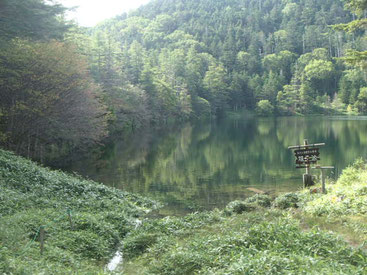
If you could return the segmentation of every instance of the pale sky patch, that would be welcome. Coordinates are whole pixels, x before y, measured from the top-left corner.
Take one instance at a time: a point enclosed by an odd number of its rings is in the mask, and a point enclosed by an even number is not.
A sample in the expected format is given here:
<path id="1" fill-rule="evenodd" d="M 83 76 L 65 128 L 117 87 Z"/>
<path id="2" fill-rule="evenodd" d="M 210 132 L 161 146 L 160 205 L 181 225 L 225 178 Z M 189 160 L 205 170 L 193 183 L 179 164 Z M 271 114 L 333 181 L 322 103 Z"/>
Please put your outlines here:
<path id="1" fill-rule="evenodd" d="M 57 0 L 56 2 L 60 3 L 66 7 L 70 7 L 79 6 L 74 12 L 70 12 L 67 16 L 68 19 L 74 19 L 82 26 L 89 27 L 94 26 L 98 23 L 104 20 L 121 14 L 125 12 L 128 12 L 137 8 L 144 4 L 148 3 L 151 0 Z"/>

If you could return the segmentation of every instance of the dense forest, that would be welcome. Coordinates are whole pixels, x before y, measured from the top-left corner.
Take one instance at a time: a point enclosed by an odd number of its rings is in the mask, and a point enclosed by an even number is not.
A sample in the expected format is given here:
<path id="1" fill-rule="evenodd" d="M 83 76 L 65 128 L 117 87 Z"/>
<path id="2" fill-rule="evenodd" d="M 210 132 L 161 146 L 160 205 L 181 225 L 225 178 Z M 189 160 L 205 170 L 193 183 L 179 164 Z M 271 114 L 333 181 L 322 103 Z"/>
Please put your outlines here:
<path id="1" fill-rule="evenodd" d="M 155 120 L 170 117 L 180 117 L 220 115 L 225 110 L 256 109 L 263 114 L 271 114 L 320 113 L 334 111 L 364 112 L 366 107 L 364 98 L 366 82 L 365 74 L 361 68 L 346 66 L 339 58 L 345 55 L 347 49 L 363 50 L 366 46 L 362 31 L 350 33 L 335 30 L 331 26 L 348 22 L 353 19 L 353 15 L 345 10 L 342 1 L 281 1 L 277 0 L 269 1 L 207 1 L 153 1 L 149 4 L 130 14 L 105 22 L 94 29 L 91 36 L 96 45 L 92 72 L 96 79 L 103 84 L 107 93 L 115 93 L 116 85 L 111 89 L 111 83 L 123 78 L 132 84 L 140 86 L 144 91 L 151 117 Z"/>
<path id="2" fill-rule="evenodd" d="M 0 142 L 4 147 L 40 160 L 69 153 L 77 148 L 82 149 L 102 141 L 109 135 L 131 131 L 146 125 L 159 125 L 172 121 L 219 117 L 228 111 L 253 110 L 262 115 L 282 115 L 324 113 L 339 113 L 362 114 L 367 112 L 366 51 L 366 1 L 316 0 L 172 0 L 155 0 L 133 12 L 106 21 L 93 28 L 82 28 L 65 19 L 65 8 L 57 3 L 41 0 L 0 0 Z"/>

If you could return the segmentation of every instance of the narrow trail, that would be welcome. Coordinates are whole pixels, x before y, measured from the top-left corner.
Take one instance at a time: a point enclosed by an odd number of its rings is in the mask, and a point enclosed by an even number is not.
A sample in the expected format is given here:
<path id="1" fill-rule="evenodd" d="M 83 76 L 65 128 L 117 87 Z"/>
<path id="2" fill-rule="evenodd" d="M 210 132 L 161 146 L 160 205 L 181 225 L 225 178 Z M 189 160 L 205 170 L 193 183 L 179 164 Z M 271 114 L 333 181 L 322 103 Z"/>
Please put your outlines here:
<path id="1" fill-rule="evenodd" d="M 107 267 L 106 267 L 108 271 L 124 271 L 122 270 L 123 260 L 123 252 L 121 251 L 122 249 L 122 243 L 120 249 L 117 250 L 114 256 L 107 265 Z M 142 221 L 138 219 L 136 219 L 135 222 L 135 230 L 140 226 L 142 225 Z"/>

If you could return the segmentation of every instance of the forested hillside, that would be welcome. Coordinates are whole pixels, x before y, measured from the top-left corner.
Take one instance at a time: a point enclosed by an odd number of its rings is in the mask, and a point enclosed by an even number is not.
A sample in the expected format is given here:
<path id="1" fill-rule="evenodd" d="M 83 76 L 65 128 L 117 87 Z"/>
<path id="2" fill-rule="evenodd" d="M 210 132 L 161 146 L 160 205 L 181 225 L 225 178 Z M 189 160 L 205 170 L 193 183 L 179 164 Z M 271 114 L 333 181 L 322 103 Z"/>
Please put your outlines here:
<path id="1" fill-rule="evenodd" d="M 125 133 L 149 124 L 158 125 L 171 121 L 221 116 L 227 111 L 246 109 L 256 111 L 261 115 L 278 115 L 320 113 L 367 113 L 366 62 L 366 43 L 365 28 L 366 24 L 365 1 L 347 1 L 350 5 L 340 0 L 222 0 L 155 0 L 135 11 L 106 21 L 91 29 L 82 28 L 65 20 L 65 8 L 55 2 L 40 0 L 2 0 L 0 5 L 0 142 L 3 147 L 40 160 L 66 154 L 103 141 L 108 134 Z"/>
<path id="2" fill-rule="evenodd" d="M 366 111 L 366 75 L 360 67 L 350 67 L 338 58 L 343 57 L 348 49 L 365 50 L 364 29 L 349 33 L 333 29 L 332 25 L 349 22 L 356 17 L 344 8 L 345 2 L 337 0 L 322 1 L 306 0 L 291 1 L 277 0 L 260 1 L 256 0 L 229 0 L 225 1 L 205 0 L 200 1 L 188 0 L 163 1 L 157 0 L 128 15 L 124 15 L 99 25 L 92 31 L 93 49 L 92 73 L 109 95 L 121 97 L 122 93 L 115 93 L 119 89 L 126 90 L 127 83 L 140 87 L 129 96 L 129 100 L 140 102 L 134 109 L 125 108 L 134 121 L 149 117 L 158 120 L 169 117 L 182 117 L 218 115 L 226 110 L 236 110 L 241 108 L 256 109 L 262 114 L 324 113 L 349 111 L 354 113 Z M 123 85 L 115 85 L 123 78 Z M 149 111 L 142 113 L 142 109 Z"/>

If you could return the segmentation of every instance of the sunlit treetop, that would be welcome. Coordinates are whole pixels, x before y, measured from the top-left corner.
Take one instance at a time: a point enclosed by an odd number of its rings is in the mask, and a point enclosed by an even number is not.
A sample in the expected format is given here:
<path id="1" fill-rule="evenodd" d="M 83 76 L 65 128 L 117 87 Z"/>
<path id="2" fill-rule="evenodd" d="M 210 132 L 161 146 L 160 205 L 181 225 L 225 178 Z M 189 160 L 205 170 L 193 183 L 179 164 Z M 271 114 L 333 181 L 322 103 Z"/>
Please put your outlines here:
<path id="1" fill-rule="evenodd" d="M 35 39 L 48 39 L 52 38 L 57 39 L 61 39 L 70 26 L 65 23 L 63 16 L 67 8 L 66 8 L 59 4 L 54 4 L 53 1 L 35 0 L 2 0 L 0 3 L 0 37 L 4 39 L 11 39 L 15 37 L 19 37 Z"/>
<path id="2" fill-rule="evenodd" d="M 367 0 L 347 0 L 347 4 L 346 5 L 350 10 L 354 12 L 358 15 L 362 15 L 363 11 L 367 9 Z"/>

